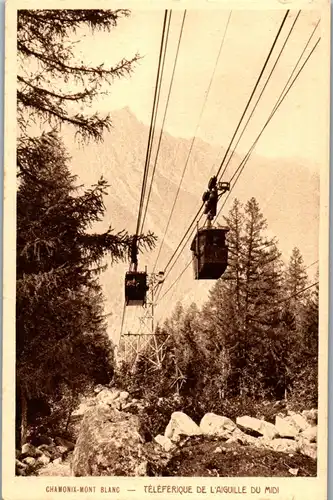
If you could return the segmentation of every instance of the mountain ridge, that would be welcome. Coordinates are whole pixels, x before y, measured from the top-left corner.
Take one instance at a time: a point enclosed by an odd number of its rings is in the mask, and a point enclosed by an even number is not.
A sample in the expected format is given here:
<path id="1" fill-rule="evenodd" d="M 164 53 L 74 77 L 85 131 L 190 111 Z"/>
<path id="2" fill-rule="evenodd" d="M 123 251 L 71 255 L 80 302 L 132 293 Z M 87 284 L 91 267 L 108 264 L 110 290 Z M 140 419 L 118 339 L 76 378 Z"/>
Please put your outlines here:
<path id="1" fill-rule="evenodd" d="M 275 235 L 279 241 L 279 247 L 286 261 L 294 245 L 299 247 L 307 265 L 318 259 L 319 201 L 319 176 L 314 170 L 313 166 L 302 161 L 298 163 L 293 159 L 266 159 L 253 154 L 243 171 L 222 212 L 226 215 L 235 197 L 244 203 L 252 196 L 256 198 L 267 221 L 270 233 Z M 199 138 L 194 139 L 192 153 L 188 156 L 193 139 L 178 138 L 164 132 L 161 141 L 154 179 L 143 231 L 152 230 L 158 237 L 156 250 L 140 256 L 140 266 L 152 271 L 178 187 L 179 195 L 156 269 L 163 269 L 201 205 L 201 197 L 211 175 L 215 174 L 226 150 L 215 145 L 211 145 Z M 110 183 L 109 196 L 105 198 L 106 213 L 104 221 L 98 225 L 101 230 L 105 229 L 111 224 L 116 231 L 124 229 L 131 233 L 135 231 L 146 153 L 149 128 L 137 119 L 128 107 L 115 111 L 112 116 L 113 128 L 105 135 L 103 143 L 93 143 L 79 148 L 69 140 L 67 146 L 72 159 L 71 168 L 73 173 L 78 175 L 80 183 L 91 186 L 102 174 Z M 112 317 L 113 324 L 120 322 L 123 299 L 123 275 L 127 268 L 127 264 L 117 264 L 105 272 L 101 279 L 106 301 L 106 309 L 115 311 Z M 172 309 L 172 304 L 180 298 L 203 300 L 212 284 L 193 282 L 191 265 L 179 281 L 179 286 L 163 310 Z M 182 270 L 190 257 L 189 242 L 165 286 L 163 293 Z M 235 153 L 222 179 L 229 180 L 244 157 Z M 150 164 L 152 170 L 160 131 L 156 129 Z M 184 172 L 184 180 L 179 189 L 179 181 Z M 147 193 L 149 188 L 150 178 L 149 174 Z"/>

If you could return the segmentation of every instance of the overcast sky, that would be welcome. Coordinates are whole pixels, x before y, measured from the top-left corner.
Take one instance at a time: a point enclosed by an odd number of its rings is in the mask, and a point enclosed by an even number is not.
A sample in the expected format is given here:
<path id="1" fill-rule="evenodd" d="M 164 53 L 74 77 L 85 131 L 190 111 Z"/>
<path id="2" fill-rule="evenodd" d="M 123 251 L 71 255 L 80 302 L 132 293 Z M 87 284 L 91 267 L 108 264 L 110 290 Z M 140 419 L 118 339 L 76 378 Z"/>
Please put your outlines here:
<path id="1" fill-rule="evenodd" d="M 210 143 L 226 144 L 231 138 L 281 23 L 286 10 L 261 11 L 232 11 L 223 46 L 197 135 Z M 103 112 L 127 106 L 147 125 L 150 120 L 164 15 L 164 10 L 151 11 L 132 11 L 131 17 L 119 20 L 119 26 L 110 33 L 98 33 L 93 36 L 87 34 L 77 47 L 82 60 L 92 63 L 114 64 L 123 57 L 130 58 L 137 52 L 143 57 L 130 78 L 115 81 L 108 96 L 100 98 L 93 107 Z M 187 12 L 165 126 L 165 130 L 175 136 L 190 137 L 194 135 L 205 96 L 213 71 L 230 12 L 226 10 L 203 11 L 191 9 Z M 258 154 L 268 157 L 297 157 L 308 161 L 311 168 L 317 168 L 323 145 L 320 125 L 323 118 L 323 107 L 317 104 L 321 91 L 322 71 L 320 44 L 293 88 L 272 120 L 255 150 Z M 318 11 L 302 11 L 248 128 L 237 148 L 239 152 L 246 152 L 268 116 L 319 18 Z M 159 113 L 160 123 L 163 114 L 184 11 L 172 11 L 171 24 Z M 298 11 L 291 11 L 281 34 L 270 64 L 265 75 L 267 76 L 283 44 Z M 320 25 L 310 44 L 309 51 L 320 35 Z"/>

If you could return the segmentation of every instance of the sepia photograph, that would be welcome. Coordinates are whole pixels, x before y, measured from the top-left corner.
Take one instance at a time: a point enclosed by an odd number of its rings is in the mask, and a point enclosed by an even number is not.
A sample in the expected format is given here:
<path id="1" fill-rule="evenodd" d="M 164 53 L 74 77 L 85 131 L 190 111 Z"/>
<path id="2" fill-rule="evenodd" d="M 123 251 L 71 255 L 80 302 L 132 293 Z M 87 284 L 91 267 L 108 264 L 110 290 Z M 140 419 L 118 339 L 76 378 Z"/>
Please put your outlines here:
<path id="1" fill-rule="evenodd" d="M 253 498 L 281 498 L 280 478 L 294 482 L 294 499 L 306 499 L 295 478 L 323 479 L 316 498 L 326 499 L 327 434 L 328 256 L 329 36 L 328 27 L 329 3 L 265 8 L 185 6 L 178 2 L 155 6 L 101 2 L 101 9 L 78 3 L 65 9 L 50 2 L 24 2 L 7 8 L 6 109 L 5 225 L 4 310 L 5 314 L 4 417 L 3 442 L 8 451 L 6 469 L 21 486 L 42 481 L 43 487 L 35 498 L 53 498 L 64 492 L 89 497 L 139 498 L 158 492 L 162 498 L 184 494 L 249 494 Z M 8 481 L 5 498 L 21 498 Z M 262 478 L 252 488 L 239 478 Z M 181 482 L 181 478 L 205 478 L 202 483 Z M 140 487 L 129 481 L 141 477 Z"/>

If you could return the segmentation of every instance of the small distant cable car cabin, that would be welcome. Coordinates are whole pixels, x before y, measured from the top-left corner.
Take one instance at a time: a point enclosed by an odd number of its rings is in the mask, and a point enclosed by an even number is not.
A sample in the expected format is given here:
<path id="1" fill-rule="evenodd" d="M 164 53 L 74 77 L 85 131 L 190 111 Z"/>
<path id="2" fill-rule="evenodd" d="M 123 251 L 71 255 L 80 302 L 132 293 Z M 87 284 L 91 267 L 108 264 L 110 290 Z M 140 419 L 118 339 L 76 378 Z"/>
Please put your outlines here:
<path id="1" fill-rule="evenodd" d="M 125 276 L 125 300 L 126 306 L 143 306 L 146 302 L 146 294 L 148 289 L 147 282 L 147 272 L 128 271 Z"/>
<path id="2" fill-rule="evenodd" d="M 197 230 L 197 233 L 191 244 L 191 250 L 193 254 L 193 261 L 194 275 L 195 279 L 207 280 L 208 279 L 217 279 L 221 277 L 227 268 L 228 260 L 228 248 L 226 242 L 226 235 L 230 228 L 221 228 L 205 227 Z"/>

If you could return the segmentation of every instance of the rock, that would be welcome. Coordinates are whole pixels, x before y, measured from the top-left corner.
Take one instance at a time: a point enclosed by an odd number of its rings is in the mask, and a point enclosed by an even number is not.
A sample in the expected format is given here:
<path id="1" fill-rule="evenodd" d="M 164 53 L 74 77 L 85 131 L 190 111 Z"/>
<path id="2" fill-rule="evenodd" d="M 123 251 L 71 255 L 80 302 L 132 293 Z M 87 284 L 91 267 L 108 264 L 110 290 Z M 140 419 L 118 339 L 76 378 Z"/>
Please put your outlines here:
<path id="1" fill-rule="evenodd" d="M 287 421 L 293 423 L 293 424 L 298 431 L 299 432 L 301 432 L 305 430 L 310 426 L 309 424 L 303 415 L 294 413 L 296 414 L 290 415 L 287 417 L 286 418 Z"/>
<path id="2" fill-rule="evenodd" d="M 312 409 L 310 410 L 304 410 L 303 409 L 302 414 L 309 424 L 309 425 L 313 426 L 317 425 L 318 417 L 318 412 L 316 409 Z"/>
<path id="3" fill-rule="evenodd" d="M 42 455 L 38 457 L 37 462 L 42 464 L 43 465 L 48 465 L 46 464 L 50 463 L 50 457 L 49 457 L 44 454 L 42 454 Z"/>
<path id="4" fill-rule="evenodd" d="M 267 448 L 271 449 L 275 451 L 289 453 L 295 453 L 298 451 L 299 447 L 298 443 L 296 441 L 289 439 L 278 438 L 270 441 L 266 441 L 266 443 L 262 445 L 266 448 Z"/>
<path id="5" fill-rule="evenodd" d="M 56 445 L 63 447 L 65 447 L 67 451 L 71 451 L 74 449 L 75 445 L 74 443 L 61 437 L 56 437 L 55 440 Z"/>
<path id="6" fill-rule="evenodd" d="M 198 425 L 192 420 L 189 416 L 182 412 L 173 412 L 170 420 L 165 431 L 165 437 L 169 438 L 173 442 L 178 442 L 181 435 L 190 436 L 197 436 L 202 434 L 202 432 Z"/>
<path id="7" fill-rule="evenodd" d="M 284 419 L 286 416 L 284 413 L 280 412 L 275 415 L 281 418 Z"/>
<path id="8" fill-rule="evenodd" d="M 44 445 L 40 445 L 38 448 L 42 453 L 43 454 L 50 458 L 52 458 L 53 452 L 56 448 L 55 445 L 49 446 L 50 445 L 42 444 Z"/>
<path id="9" fill-rule="evenodd" d="M 28 466 L 28 465 L 22 462 L 17 459 L 15 461 L 15 465 L 17 469 L 21 469 L 25 470 Z"/>
<path id="10" fill-rule="evenodd" d="M 129 393 L 127 391 L 124 391 L 120 392 L 120 393 L 118 397 L 118 399 L 122 401 L 126 401 L 129 397 Z"/>
<path id="11" fill-rule="evenodd" d="M 293 438 L 297 436 L 299 432 L 298 428 L 295 426 L 293 422 L 281 417 L 277 416 L 276 417 L 275 422 L 275 426 L 277 430 L 280 437 L 283 438 L 289 438 L 287 437 Z"/>
<path id="12" fill-rule="evenodd" d="M 119 397 L 120 391 L 116 390 L 103 389 L 97 396 L 96 398 L 99 403 L 108 404 L 108 405 L 112 405 L 117 398 Z"/>
<path id="13" fill-rule="evenodd" d="M 134 414 L 138 414 L 143 411 L 144 411 L 144 407 L 143 407 L 136 403 L 132 401 L 129 401 L 121 404 L 121 410 L 130 412 Z"/>
<path id="14" fill-rule="evenodd" d="M 31 456 L 25 458 L 21 461 L 25 464 L 29 466 L 31 466 L 35 465 L 36 461 L 36 459 L 32 457 L 29 457 Z"/>
<path id="15" fill-rule="evenodd" d="M 85 403 L 81 403 L 78 408 L 74 410 L 71 414 L 72 417 L 78 417 L 82 416 L 87 412 L 90 407 L 90 405 L 88 405 Z"/>
<path id="16" fill-rule="evenodd" d="M 21 476 L 26 476 L 27 474 L 25 470 L 23 469 L 17 469 L 16 471 L 16 475 Z"/>
<path id="17" fill-rule="evenodd" d="M 315 443 L 310 443 L 307 441 L 302 441 L 300 442 L 299 443 L 299 449 L 300 453 L 311 458 L 316 460 L 317 458 L 317 444 Z"/>
<path id="18" fill-rule="evenodd" d="M 119 412 L 115 409 L 104 406 L 97 406 L 92 409 L 84 416 L 72 458 L 72 474 L 77 477 L 92 476 L 136 476 L 138 473 L 143 474 L 144 465 L 143 464 L 146 460 L 145 451 L 141 437 L 139 433 L 139 418 L 135 415 Z"/>
<path id="19" fill-rule="evenodd" d="M 237 428 L 236 424 L 232 420 L 227 417 L 217 415 L 212 413 L 205 414 L 200 423 L 200 429 L 204 435 L 220 437 L 227 439 L 231 438 L 232 432 Z"/>
<path id="20" fill-rule="evenodd" d="M 21 456 L 21 452 L 19 450 L 15 450 L 15 455 L 16 459 L 19 459 Z"/>
<path id="21" fill-rule="evenodd" d="M 310 427 L 305 430 L 301 432 L 300 436 L 311 443 L 313 442 L 317 442 L 317 426 L 313 426 L 315 427 Z"/>
<path id="22" fill-rule="evenodd" d="M 122 401 L 117 398 L 113 403 L 113 404 L 111 403 L 114 408 L 120 411 L 121 409 L 122 411 L 123 406 Z"/>
<path id="23" fill-rule="evenodd" d="M 140 477 L 149 475 L 148 474 L 148 461 L 145 460 L 137 465 L 135 468 L 134 475 Z"/>
<path id="24" fill-rule="evenodd" d="M 40 453 L 39 450 L 37 452 L 37 448 L 35 448 L 32 444 L 28 443 L 26 443 L 22 446 L 21 457 L 23 457 L 23 458 L 28 456 L 36 458 Z"/>
<path id="25" fill-rule="evenodd" d="M 99 384 L 94 388 L 94 393 L 98 394 L 99 393 L 104 389 L 106 389 L 103 385 Z"/>
<path id="26" fill-rule="evenodd" d="M 246 431 L 250 431 L 256 433 L 257 435 L 261 435 L 269 439 L 273 439 L 278 436 L 278 432 L 275 426 L 268 422 L 251 417 L 247 416 L 237 417 L 236 422 L 238 426 Z"/>
<path id="27" fill-rule="evenodd" d="M 173 450 L 176 446 L 170 439 L 165 436 L 159 434 L 153 439 L 167 452 L 169 452 Z"/>
<path id="28" fill-rule="evenodd" d="M 298 472 L 299 469 L 295 468 L 297 469 L 293 468 L 289 468 L 288 472 L 292 475 L 295 476 L 297 476 Z"/>
<path id="29" fill-rule="evenodd" d="M 67 447 L 63 446 L 58 446 L 56 447 L 62 458 L 67 452 L 68 454 L 68 450 Z"/>
<path id="30" fill-rule="evenodd" d="M 239 438 L 233 436 L 228 439 L 227 438 L 226 444 L 236 444 L 240 443 L 243 444 Z"/>
<path id="31" fill-rule="evenodd" d="M 231 438 L 226 442 L 228 443 L 233 442 L 233 443 L 237 442 L 244 445 L 256 445 L 258 441 L 258 439 L 243 432 L 240 429 L 236 428 L 233 432 Z"/>
<path id="32" fill-rule="evenodd" d="M 213 453 L 215 454 L 216 453 L 225 453 L 227 452 L 227 448 L 223 447 L 217 447 L 214 451 Z"/>
<path id="33" fill-rule="evenodd" d="M 62 462 L 62 458 L 60 457 L 58 458 L 56 458 L 52 463 L 55 465 L 60 465 Z"/>

